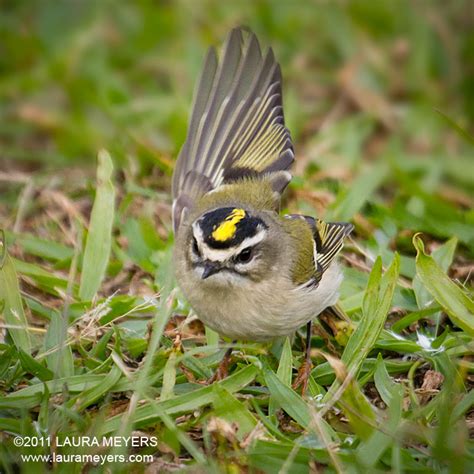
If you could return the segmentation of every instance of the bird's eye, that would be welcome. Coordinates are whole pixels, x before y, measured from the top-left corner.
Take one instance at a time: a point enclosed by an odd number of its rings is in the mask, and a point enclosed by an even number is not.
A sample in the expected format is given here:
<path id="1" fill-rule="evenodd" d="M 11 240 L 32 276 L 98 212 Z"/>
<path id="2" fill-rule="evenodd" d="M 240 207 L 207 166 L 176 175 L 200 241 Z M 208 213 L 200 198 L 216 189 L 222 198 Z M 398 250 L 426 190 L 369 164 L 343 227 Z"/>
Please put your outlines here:
<path id="1" fill-rule="evenodd" d="M 196 238 L 193 237 L 192 245 L 192 249 L 195 255 L 200 256 L 200 252 Z"/>
<path id="2" fill-rule="evenodd" d="M 252 248 L 248 247 L 244 249 L 236 256 L 235 260 L 239 263 L 246 263 L 250 261 L 252 257 Z"/>

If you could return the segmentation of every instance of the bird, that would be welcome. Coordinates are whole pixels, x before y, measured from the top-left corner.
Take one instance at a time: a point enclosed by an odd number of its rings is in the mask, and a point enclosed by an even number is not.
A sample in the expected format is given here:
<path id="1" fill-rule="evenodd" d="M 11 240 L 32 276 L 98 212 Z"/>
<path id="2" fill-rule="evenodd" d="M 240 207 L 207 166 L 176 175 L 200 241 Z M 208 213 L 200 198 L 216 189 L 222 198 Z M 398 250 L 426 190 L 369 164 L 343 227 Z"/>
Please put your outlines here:
<path id="1" fill-rule="evenodd" d="M 343 275 L 336 258 L 354 226 L 346 222 L 327 222 L 311 216 L 280 213 L 281 196 L 292 178 L 289 170 L 295 159 L 293 143 L 284 119 L 281 69 L 271 48 L 263 52 L 255 34 L 240 27 L 230 30 L 220 55 L 213 46 L 208 50 L 200 77 L 194 92 L 193 104 L 186 137 L 178 156 L 172 178 L 172 214 L 175 243 L 173 256 L 177 283 L 200 320 L 214 331 L 235 341 L 267 341 L 294 334 L 297 329 L 305 325 L 307 329 L 304 378 L 309 376 L 311 331 L 312 321 L 327 308 L 336 304 Z M 230 349 L 223 360 L 230 356 Z"/>

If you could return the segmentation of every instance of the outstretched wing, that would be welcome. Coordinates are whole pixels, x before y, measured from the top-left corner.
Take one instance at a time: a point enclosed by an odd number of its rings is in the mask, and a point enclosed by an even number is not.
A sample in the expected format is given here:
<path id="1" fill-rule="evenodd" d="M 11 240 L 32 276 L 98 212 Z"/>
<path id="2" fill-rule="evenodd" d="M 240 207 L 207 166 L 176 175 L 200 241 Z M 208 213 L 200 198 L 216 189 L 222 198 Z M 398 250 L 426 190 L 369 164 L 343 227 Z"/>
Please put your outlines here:
<path id="1" fill-rule="evenodd" d="M 215 51 L 212 47 L 207 54 L 203 70 L 194 95 L 194 103 L 186 139 L 178 157 L 173 177 L 173 219 L 176 232 L 184 212 L 191 207 L 199 197 L 225 183 L 248 176 L 276 173 L 281 174 L 274 181 L 277 190 L 281 193 L 292 177 L 286 171 L 294 160 L 293 148 L 289 131 L 285 128 L 282 105 L 281 71 L 270 48 L 263 57 L 255 34 L 243 32 L 240 28 L 230 32 L 225 44 L 222 57 L 219 62 Z"/>
<path id="2" fill-rule="evenodd" d="M 305 285 L 311 286 L 318 284 L 325 272 L 343 247 L 345 237 L 349 235 L 353 229 L 353 224 L 342 222 L 331 222 L 327 223 L 321 220 L 308 216 L 296 214 L 291 214 L 284 217 L 293 221 L 304 221 L 310 227 L 313 237 L 313 261 L 309 260 L 305 246 L 300 243 L 298 248 L 302 249 L 300 268 L 307 270 L 300 272 L 305 275 L 309 275 L 304 280 Z M 303 235 L 300 231 L 299 236 Z"/>

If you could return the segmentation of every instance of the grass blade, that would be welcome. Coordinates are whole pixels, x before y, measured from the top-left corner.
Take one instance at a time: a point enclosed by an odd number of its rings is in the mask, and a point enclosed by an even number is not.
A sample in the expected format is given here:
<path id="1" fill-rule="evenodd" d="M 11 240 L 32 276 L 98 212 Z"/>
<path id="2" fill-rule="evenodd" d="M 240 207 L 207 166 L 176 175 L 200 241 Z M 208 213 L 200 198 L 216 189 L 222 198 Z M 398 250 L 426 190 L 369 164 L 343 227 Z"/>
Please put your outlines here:
<path id="1" fill-rule="evenodd" d="M 113 164 L 110 155 L 104 149 L 98 154 L 97 185 L 97 189 L 91 215 L 89 230 L 86 243 L 80 283 L 79 296 L 81 300 L 91 300 L 97 292 L 104 277 L 108 264 L 111 248 L 111 239 L 114 216 L 115 196 L 115 188 L 112 181 L 113 171 Z"/>
<path id="2" fill-rule="evenodd" d="M 52 394 L 60 393 L 65 385 L 68 387 L 68 391 L 72 393 L 81 392 L 88 389 L 92 386 L 99 385 L 103 382 L 105 375 L 91 374 L 85 374 L 61 379 L 56 379 L 43 383 L 38 383 L 24 388 L 0 398 L 0 409 L 17 408 L 30 409 L 35 407 L 44 396 L 46 391 Z"/>
<path id="3" fill-rule="evenodd" d="M 285 385 L 290 386 L 292 379 L 292 351 L 290 339 L 287 337 L 284 344 L 280 359 L 280 362 L 277 371 L 277 376 Z"/>
<path id="4" fill-rule="evenodd" d="M 342 364 L 345 368 L 346 376 L 352 378 L 343 382 L 340 376 L 334 381 L 323 400 L 330 406 L 340 397 L 342 407 L 355 432 L 365 440 L 373 431 L 372 426 L 374 419 L 374 413 L 370 404 L 362 392 L 357 382 L 356 377 L 363 363 L 370 351 L 374 347 L 381 332 L 391 305 L 399 273 L 399 259 L 397 253 L 392 263 L 382 278 L 382 262 L 380 257 L 377 258 L 370 275 L 363 303 L 363 313 L 361 321 L 352 335 L 343 353 L 341 360 Z M 342 393 L 337 395 L 342 389 Z"/>
<path id="5" fill-rule="evenodd" d="M 417 274 L 425 287 L 431 294 L 449 316 L 453 323 L 467 332 L 474 337 L 474 301 L 469 298 L 443 271 L 431 256 L 426 255 L 424 249 L 424 245 L 418 234 L 413 237 L 413 244 L 417 250 L 416 263 Z"/>
<path id="6" fill-rule="evenodd" d="M 230 392 L 220 385 L 216 384 L 214 387 L 214 399 L 213 401 L 214 411 L 213 415 L 224 419 L 230 423 L 236 423 L 238 427 L 237 437 L 241 442 L 244 437 L 254 429 L 257 424 L 257 420 L 255 418 L 241 401 L 237 400 Z"/>
<path id="7" fill-rule="evenodd" d="M 196 442 L 195 443 L 189 435 L 177 427 L 172 419 L 155 400 L 147 398 L 148 403 L 150 404 L 150 408 L 154 410 L 158 418 L 162 421 L 169 431 L 173 433 L 180 443 L 198 463 L 205 463 L 206 459 Z"/>
<path id="8" fill-rule="evenodd" d="M 250 463 L 253 469 L 249 472 L 275 473 L 280 473 L 287 460 L 295 451 L 295 444 L 288 443 L 279 441 L 277 442 L 270 440 L 257 440 L 249 453 Z M 330 459 L 326 449 L 318 448 L 314 448 L 310 449 L 303 446 L 297 446 L 297 450 L 294 456 L 291 468 L 291 474 L 305 474 L 311 472 L 309 468 L 310 462 L 316 460 L 317 462 L 328 463 Z"/>
<path id="9" fill-rule="evenodd" d="M 272 396 L 281 408 L 304 428 L 308 427 L 311 419 L 308 406 L 301 396 L 295 392 L 292 388 L 283 383 L 273 371 L 267 368 L 264 372 L 265 380 Z"/>
<path id="10" fill-rule="evenodd" d="M 357 457 L 360 463 L 368 468 L 367 472 L 373 472 L 375 466 L 382 455 L 390 446 L 395 444 L 393 439 L 397 428 L 400 424 L 402 413 L 403 396 L 399 386 L 395 386 L 391 396 L 391 403 L 388 409 L 389 417 L 382 425 L 382 430 L 374 431 L 371 437 L 360 444 L 357 449 Z"/>
<path id="11" fill-rule="evenodd" d="M 31 374 L 37 377 L 42 381 L 48 381 L 53 379 L 54 373 L 49 369 L 39 362 L 35 360 L 32 356 L 20 349 L 19 350 L 19 359 L 23 368 L 26 372 Z"/>
<path id="12" fill-rule="evenodd" d="M 357 328 L 351 337 L 342 355 L 342 362 L 346 365 L 348 372 L 358 371 L 363 361 L 375 344 L 384 325 L 388 312 L 390 308 L 399 273 L 399 259 L 397 254 L 383 278 L 381 277 L 382 264 L 381 259 L 377 258 L 370 276 L 363 304 L 363 316 Z"/>
<path id="13" fill-rule="evenodd" d="M 281 354 L 280 359 L 279 365 L 277 371 L 277 375 L 280 380 L 287 386 L 291 386 L 292 374 L 292 352 L 291 343 L 288 337 L 285 340 Z M 278 404 L 273 396 L 270 398 L 269 411 L 270 414 L 274 414 L 276 409 L 278 408 Z"/>
<path id="14" fill-rule="evenodd" d="M 389 375 L 383 359 L 380 353 L 377 360 L 376 369 L 374 375 L 374 382 L 377 389 L 382 399 L 387 406 L 390 406 L 395 395 L 393 394 L 397 394 L 401 397 L 403 394 L 403 389 L 401 385 L 393 381 Z"/>
<path id="15" fill-rule="evenodd" d="M 46 359 L 48 368 L 54 372 L 56 378 L 70 377 L 70 376 L 74 375 L 74 363 L 71 346 L 65 343 L 67 336 L 67 328 L 64 327 L 64 322 L 60 315 L 55 310 L 51 314 L 51 321 L 44 342 L 44 350 L 47 354 Z"/>
<path id="16" fill-rule="evenodd" d="M 21 234 L 15 233 L 11 233 L 6 231 L 7 240 L 15 241 L 21 247 L 24 252 L 52 261 L 61 261 L 71 259 L 74 253 L 73 249 L 64 245 L 51 240 L 42 239 L 34 235 L 25 233 Z"/>
<path id="17" fill-rule="evenodd" d="M 331 365 L 337 377 L 337 381 L 340 385 L 337 390 L 322 411 L 325 412 L 336 402 L 341 407 L 353 430 L 361 439 L 368 439 L 373 432 L 373 426 L 376 421 L 374 410 L 372 406 L 364 394 L 357 379 L 355 377 L 356 367 L 354 367 L 351 373 L 348 373 L 344 364 L 338 359 L 327 354 L 321 353 L 328 361 Z M 338 385 L 333 384 L 335 388 Z"/>
<path id="18" fill-rule="evenodd" d="M 454 237 L 432 252 L 432 257 L 435 261 L 446 274 L 452 262 L 458 241 L 456 237 Z M 413 281 L 413 287 L 418 306 L 422 310 L 432 305 L 433 299 L 431 295 L 421 281 L 419 275 L 416 275 Z"/>
<path id="19" fill-rule="evenodd" d="M 31 341 L 28 329 L 28 322 L 23 309 L 17 276 L 13 263 L 6 250 L 5 240 L 3 231 L 0 231 L 0 314 L 2 314 L 9 329 L 10 334 L 16 347 L 21 350 L 29 354 L 31 351 Z"/>
<path id="20" fill-rule="evenodd" d="M 474 138 L 468 131 L 463 128 L 453 119 L 442 111 L 438 109 L 435 109 L 448 124 L 451 128 L 457 132 L 459 136 L 463 138 L 467 142 L 471 145 L 474 146 Z"/>
<path id="21" fill-rule="evenodd" d="M 170 414 L 178 413 L 196 410 L 202 406 L 212 403 L 214 399 L 213 386 L 206 386 L 162 402 L 159 402 L 159 406 L 165 413 Z M 254 366 L 248 366 L 227 378 L 221 382 L 218 383 L 232 393 L 240 390 L 253 381 L 257 373 L 257 368 Z M 150 405 L 145 403 L 137 408 L 134 413 L 132 421 L 136 427 L 141 427 L 153 424 L 159 417 L 154 409 Z M 121 426 L 122 420 L 122 415 L 118 415 L 108 419 L 101 429 L 100 434 L 104 435 L 117 430 Z"/>
<path id="22" fill-rule="evenodd" d="M 95 386 L 85 391 L 78 396 L 75 402 L 75 408 L 78 412 L 83 410 L 90 405 L 109 393 L 113 387 L 119 381 L 123 374 L 119 367 L 114 364 L 109 373 L 105 376 L 103 380 Z"/>
<path id="23" fill-rule="evenodd" d="M 176 350 L 173 348 L 170 353 L 164 369 L 162 391 L 161 389 L 160 400 L 164 401 L 171 398 L 175 395 L 173 392 L 176 381 L 176 359 L 177 357 Z"/>
<path id="24" fill-rule="evenodd" d="M 272 370 L 268 369 L 264 369 L 264 375 L 266 383 L 272 396 L 281 408 L 304 428 L 308 429 L 313 418 L 311 415 L 311 407 L 307 404 L 303 398 L 290 387 L 284 384 Z M 328 423 L 323 419 L 319 417 L 320 428 L 324 429 L 324 436 L 329 439 L 335 440 L 337 436 Z"/>

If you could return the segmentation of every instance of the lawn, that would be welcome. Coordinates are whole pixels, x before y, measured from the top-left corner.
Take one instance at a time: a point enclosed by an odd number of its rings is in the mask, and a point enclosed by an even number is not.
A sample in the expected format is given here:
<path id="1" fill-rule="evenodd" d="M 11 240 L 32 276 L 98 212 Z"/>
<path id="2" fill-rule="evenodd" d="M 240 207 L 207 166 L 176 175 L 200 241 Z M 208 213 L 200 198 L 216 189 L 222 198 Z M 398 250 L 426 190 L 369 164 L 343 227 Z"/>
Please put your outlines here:
<path id="1" fill-rule="evenodd" d="M 17 0 L 2 4 L 0 17 L 0 472 L 162 472 L 349 473 L 474 472 L 474 159 L 474 7 L 470 0 L 238 1 L 39 1 Z M 207 47 L 221 44 L 230 29 L 240 24 L 253 29 L 264 46 L 272 46 L 283 71 L 285 118 L 296 148 L 295 176 L 284 197 L 283 211 L 354 223 L 355 229 L 340 258 L 345 274 L 340 300 L 343 320 L 326 313 L 316 321 L 312 337 L 312 371 L 307 394 L 291 387 L 304 356 L 304 328 L 294 337 L 269 344 L 242 342 L 235 343 L 228 377 L 206 385 L 230 344 L 196 320 L 173 278 L 170 181 L 175 159 L 185 138 L 192 93 Z M 25 455 L 51 456 L 26 460 Z"/>

